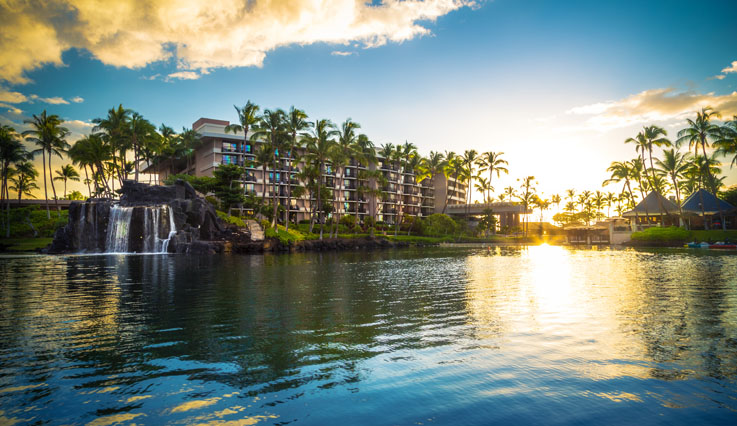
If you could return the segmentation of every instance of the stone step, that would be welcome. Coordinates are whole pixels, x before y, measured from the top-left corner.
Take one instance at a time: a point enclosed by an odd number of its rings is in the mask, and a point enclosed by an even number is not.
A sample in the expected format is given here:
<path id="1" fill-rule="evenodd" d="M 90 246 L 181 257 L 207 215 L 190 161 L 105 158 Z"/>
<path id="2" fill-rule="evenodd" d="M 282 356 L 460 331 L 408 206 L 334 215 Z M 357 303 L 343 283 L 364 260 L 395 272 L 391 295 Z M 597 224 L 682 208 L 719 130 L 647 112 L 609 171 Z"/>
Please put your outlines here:
<path id="1" fill-rule="evenodd" d="M 258 222 L 254 220 L 246 220 L 246 224 L 249 230 L 251 237 L 251 241 L 264 241 L 264 230 Z"/>

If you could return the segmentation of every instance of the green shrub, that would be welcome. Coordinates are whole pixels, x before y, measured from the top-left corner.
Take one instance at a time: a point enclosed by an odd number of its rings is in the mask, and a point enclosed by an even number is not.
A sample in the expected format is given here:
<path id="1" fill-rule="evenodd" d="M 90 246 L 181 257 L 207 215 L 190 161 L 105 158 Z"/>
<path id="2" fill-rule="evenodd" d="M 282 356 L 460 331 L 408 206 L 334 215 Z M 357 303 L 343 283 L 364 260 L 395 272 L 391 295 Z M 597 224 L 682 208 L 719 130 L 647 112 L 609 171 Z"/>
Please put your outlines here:
<path id="1" fill-rule="evenodd" d="M 246 226 L 245 222 L 241 218 L 234 216 L 228 216 L 227 213 L 217 210 L 219 211 L 216 211 L 219 218 L 227 223 L 240 227 L 246 227 Z"/>
<path id="2" fill-rule="evenodd" d="M 424 235 L 446 235 L 453 234 L 458 228 L 458 224 L 449 216 L 445 214 L 437 213 L 431 215 L 425 219 L 424 230 Z"/>
<path id="3" fill-rule="evenodd" d="M 287 231 L 284 226 L 278 224 L 276 232 L 272 227 L 265 228 L 265 237 L 270 238 L 278 238 L 281 243 L 286 245 L 306 239 L 304 234 L 298 231 L 291 229 Z"/>
<path id="4" fill-rule="evenodd" d="M 631 239 L 637 241 L 664 241 L 675 242 L 680 241 L 684 242 L 688 240 L 690 236 L 690 232 L 682 228 L 676 227 L 669 227 L 665 228 L 657 227 L 649 228 L 642 231 L 632 233 Z"/>

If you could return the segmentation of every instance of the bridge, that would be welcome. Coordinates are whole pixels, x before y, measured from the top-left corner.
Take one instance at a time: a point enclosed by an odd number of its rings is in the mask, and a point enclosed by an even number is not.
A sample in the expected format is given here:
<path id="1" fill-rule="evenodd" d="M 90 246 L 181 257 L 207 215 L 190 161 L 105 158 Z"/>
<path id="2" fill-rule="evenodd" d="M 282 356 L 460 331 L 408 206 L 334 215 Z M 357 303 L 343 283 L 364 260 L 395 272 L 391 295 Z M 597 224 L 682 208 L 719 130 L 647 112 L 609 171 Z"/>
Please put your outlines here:
<path id="1" fill-rule="evenodd" d="M 494 215 L 498 217 L 498 223 L 500 227 L 520 227 L 520 214 L 531 214 L 534 212 L 530 209 L 525 210 L 522 204 L 510 202 L 496 202 L 492 203 L 464 204 L 449 204 L 445 212 L 452 217 L 459 217 L 470 218 L 474 216 L 481 216 L 486 209 L 491 209 Z"/>

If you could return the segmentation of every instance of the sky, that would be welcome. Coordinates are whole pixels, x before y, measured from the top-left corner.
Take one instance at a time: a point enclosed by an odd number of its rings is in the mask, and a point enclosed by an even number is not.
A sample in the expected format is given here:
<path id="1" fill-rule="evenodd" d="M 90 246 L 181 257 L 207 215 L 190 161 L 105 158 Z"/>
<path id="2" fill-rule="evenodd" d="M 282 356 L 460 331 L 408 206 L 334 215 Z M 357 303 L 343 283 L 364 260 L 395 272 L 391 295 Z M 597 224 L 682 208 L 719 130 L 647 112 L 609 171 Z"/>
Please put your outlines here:
<path id="1" fill-rule="evenodd" d="M 365 2 L 360 0 L 191 0 L 119 1 L 67 0 L 28 1 L 0 0 L 0 37 L 0 122 L 24 131 L 23 120 L 44 110 L 63 117 L 74 141 L 92 129 L 91 121 L 119 104 L 136 111 L 157 125 L 164 123 L 178 130 L 203 117 L 236 121 L 234 105 L 244 105 L 248 99 L 264 108 L 301 108 L 313 119 L 327 118 L 337 123 L 352 117 L 375 144 L 413 142 L 424 156 L 431 151 L 503 151 L 511 173 L 493 181 L 497 193 L 526 176 L 535 176 L 537 189 L 546 197 L 569 189 L 600 190 L 610 162 L 635 158 L 634 146 L 622 143 L 646 125 L 662 125 L 671 139 L 701 107 L 711 105 L 727 120 L 737 113 L 737 2 L 732 0 L 707 2 L 667 1 L 418 0 Z M 737 184 L 737 172 L 730 169 L 728 158 L 723 167 L 729 185 Z M 69 161 L 54 159 L 54 169 Z M 610 186 L 603 189 L 619 193 L 620 187 Z"/>

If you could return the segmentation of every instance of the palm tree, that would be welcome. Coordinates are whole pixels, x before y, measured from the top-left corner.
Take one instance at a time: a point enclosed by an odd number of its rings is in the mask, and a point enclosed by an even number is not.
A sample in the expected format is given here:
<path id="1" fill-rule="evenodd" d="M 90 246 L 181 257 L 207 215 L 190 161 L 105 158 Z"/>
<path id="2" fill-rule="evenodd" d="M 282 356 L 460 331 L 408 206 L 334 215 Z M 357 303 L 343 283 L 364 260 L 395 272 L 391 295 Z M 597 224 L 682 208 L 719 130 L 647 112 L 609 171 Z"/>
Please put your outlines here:
<path id="1" fill-rule="evenodd" d="M 575 202 L 576 190 L 571 188 L 566 190 L 566 199 L 572 202 Z"/>
<path id="2" fill-rule="evenodd" d="M 134 151 L 134 179 L 137 183 L 139 179 L 139 167 L 141 144 L 151 136 L 151 134 L 156 132 L 155 126 L 147 120 L 140 114 L 134 111 L 130 111 L 130 117 L 127 123 L 127 137 L 129 137 Z"/>
<path id="3" fill-rule="evenodd" d="M 552 203 L 556 205 L 556 210 L 560 211 L 560 204 L 562 200 L 561 199 L 560 195 L 556 194 L 555 194 L 553 195 L 552 195 L 550 200 L 551 202 Z"/>
<path id="4" fill-rule="evenodd" d="M 0 192 L 6 201 L 6 238 L 10 238 L 10 199 L 8 189 L 8 179 L 11 173 L 12 165 L 23 162 L 28 159 L 28 154 L 23 145 L 15 129 L 3 124 L 0 128 L 0 172 L 2 175 L 2 184 L 0 187 Z"/>
<path id="5" fill-rule="evenodd" d="M 338 206 L 341 206 L 340 199 L 344 194 L 343 190 L 346 167 L 350 159 L 360 152 L 357 143 L 358 136 L 355 131 L 362 126 L 348 118 L 339 126 L 335 149 L 337 151 L 333 156 L 335 161 L 332 161 L 338 183 L 334 191 L 336 201 Z M 340 221 L 340 208 L 335 210 L 336 222 Z M 336 237 L 337 235 L 337 226 L 336 228 Z M 346 213 L 349 209 L 345 209 Z"/>
<path id="6" fill-rule="evenodd" d="M 471 149 L 464 152 L 463 159 L 463 164 L 466 170 L 466 173 L 468 177 L 468 194 L 467 198 L 468 200 L 466 208 L 466 214 L 468 217 L 472 195 L 472 186 L 474 175 L 474 167 L 479 159 L 478 154 L 476 150 Z"/>
<path id="7" fill-rule="evenodd" d="M 55 171 L 57 176 L 52 179 L 64 182 L 64 199 L 66 199 L 67 193 L 67 180 L 80 181 L 80 176 L 78 172 L 74 168 L 71 164 L 63 165 L 60 170 Z"/>
<path id="8" fill-rule="evenodd" d="M 50 212 L 48 200 L 46 167 L 51 175 L 51 159 L 52 155 L 56 155 L 61 158 L 63 153 L 68 145 L 64 139 L 69 133 L 68 129 L 61 126 L 63 120 L 57 115 L 47 115 L 46 109 L 39 115 L 33 115 L 33 119 L 23 121 L 32 128 L 22 133 L 28 141 L 35 143 L 38 148 L 32 152 L 32 155 L 42 154 L 42 158 L 44 178 L 44 188 L 47 212 L 47 218 L 50 219 Z M 51 183 L 58 215 L 61 216 L 55 191 L 55 187 L 52 179 Z M 48 154 L 48 165 L 46 162 Z"/>
<path id="9" fill-rule="evenodd" d="M 289 228 L 289 210 L 291 207 L 292 187 L 291 183 L 292 173 L 292 168 L 293 164 L 297 158 L 295 151 L 298 147 L 297 136 L 305 136 L 305 132 L 310 128 L 311 123 L 307 121 L 307 114 L 303 111 L 292 106 L 286 116 L 285 125 L 285 129 L 290 138 L 286 152 L 288 164 L 287 208 L 287 219 L 285 224 L 287 232 Z"/>
<path id="10" fill-rule="evenodd" d="M 267 200 L 266 196 L 267 182 L 267 170 L 268 166 L 271 162 L 273 157 L 271 145 L 264 143 L 257 149 L 255 153 L 254 162 L 256 167 L 262 167 L 263 179 L 262 203 L 266 204 Z"/>
<path id="11" fill-rule="evenodd" d="M 676 146 L 680 146 L 687 141 L 689 150 L 693 145 L 697 158 L 700 144 L 704 159 L 708 158 L 706 150 L 710 142 L 720 140 L 721 133 L 721 129 L 716 125 L 711 122 L 712 117 L 720 118 L 720 114 L 707 106 L 697 113 L 696 120 L 687 119 L 688 127 L 678 132 L 678 138 L 676 141 Z M 712 177 L 708 169 L 702 171 L 708 186 L 711 185 Z"/>
<path id="12" fill-rule="evenodd" d="M 634 195 L 631 186 L 630 180 L 633 176 L 631 163 L 627 162 L 612 162 L 607 171 L 611 173 L 611 177 L 603 182 L 603 185 L 607 185 L 610 183 L 618 183 L 624 181 L 624 188 L 629 192 L 630 199 L 634 201 Z M 637 212 L 635 209 L 635 231 L 638 221 L 639 223 L 639 217 Z"/>
<path id="13" fill-rule="evenodd" d="M 108 183 L 108 177 L 106 174 L 110 164 L 114 165 L 115 163 L 112 147 L 103 140 L 102 135 L 98 134 L 92 134 L 77 141 L 73 147 L 69 149 L 69 155 L 73 160 L 90 168 L 93 175 L 93 181 L 95 185 L 95 195 L 104 192 L 109 196 L 112 196 L 112 192 Z M 112 174 L 109 176 L 114 179 Z"/>
<path id="14" fill-rule="evenodd" d="M 611 217 L 610 211 L 613 204 L 617 201 L 617 197 L 614 193 L 610 192 L 607 192 L 605 196 L 605 200 L 607 208 L 607 217 Z"/>
<path id="15" fill-rule="evenodd" d="M 463 159 L 451 152 L 446 153 L 447 164 L 446 176 L 452 176 L 453 186 L 454 191 L 465 169 Z M 452 194 L 451 190 L 447 188 L 451 184 L 448 182 L 446 187 L 447 191 L 447 195 L 442 213 L 445 213 L 448 203 Z"/>
<path id="16" fill-rule="evenodd" d="M 669 177 L 673 185 L 676 195 L 677 202 L 679 207 L 679 215 L 683 224 L 683 215 L 681 205 L 681 199 L 678 181 L 684 174 L 689 166 L 688 155 L 689 153 L 684 154 L 679 152 L 674 148 L 669 150 L 664 150 L 663 155 L 663 160 L 656 160 L 658 170 L 661 174 Z"/>
<path id="17" fill-rule="evenodd" d="M 593 194 L 592 200 L 592 204 L 596 210 L 596 220 L 600 219 L 602 214 L 601 211 L 605 204 L 606 200 L 606 196 L 598 190 Z"/>
<path id="18" fill-rule="evenodd" d="M 307 157 L 318 167 L 317 192 L 317 208 L 318 220 L 320 224 L 320 239 L 323 240 L 323 232 L 324 220 L 321 196 L 325 165 L 333 148 L 334 142 L 333 137 L 338 133 L 334 125 L 330 120 L 324 119 L 316 121 L 312 130 L 312 134 L 307 140 Z"/>
<path id="19" fill-rule="evenodd" d="M 721 155 L 725 156 L 733 155 L 730 164 L 730 168 L 735 165 L 737 165 L 737 115 L 735 115 L 732 120 L 727 121 L 720 129 L 720 138 L 712 144 L 717 148 L 717 152 Z"/>
<path id="20" fill-rule="evenodd" d="M 527 211 L 535 194 L 535 187 L 533 186 L 534 176 L 528 176 L 523 178 L 523 182 L 520 187 L 521 191 L 518 196 L 523 205 L 524 209 L 525 219 L 525 236 L 527 236 L 528 228 L 527 226 L 529 221 L 527 215 Z"/>
<path id="21" fill-rule="evenodd" d="M 484 203 L 489 203 L 490 199 L 488 195 L 494 190 L 489 181 L 485 178 L 479 175 L 476 178 L 478 182 L 475 186 L 477 190 L 483 194 L 484 198 Z"/>
<path id="22" fill-rule="evenodd" d="M 248 143 L 248 136 L 249 130 L 259 122 L 258 112 L 260 107 L 249 100 L 247 100 L 246 104 L 240 108 L 234 105 L 234 107 L 237 113 L 238 123 L 229 124 L 225 128 L 225 134 L 232 132 L 234 135 L 238 132 L 243 132 L 243 141 L 241 151 L 244 152 Z M 243 180 L 246 180 L 247 169 L 245 167 Z M 244 195 L 246 190 L 246 185 L 244 185 Z M 264 174 L 264 181 L 266 177 Z"/>
<path id="23" fill-rule="evenodd" d="M 201 136 L 196 130 L 183 127 L 181 132 L 178 136 L 178 142 L 181 147 L 178 151 L 187 158 L 187 171 L 189 172 L 192 156 L 201 145 Z"/>
<path id="24" fill-rule="evenodd" d="M 284 146 L 288 139 L 285 128 L 285 117 L 286 113 L 280 109 L 273 110 L 265 109 L 259 120 L 257 128 L 253 135 L 253 138 L 264 138 L 265 142 L 270 145 L 273 156 L 272 163 L 273 176 L 272 187 L 272 200 L 273 206 L 272 225 L 276 231 L 278 222 L 277 214 L 278 210 L 279 179 L 277 177 L 279 168 L 279 157 L 284 153 Z M 263 179 L 266 180 L 266 175 Z"/>
<path id="25" fill-rule="evenodd" d="M 123 108 L 121 103 L 117 108 L 111 108 L 105 118 L 96 118 L 91 121 L 97 125 L 91 130 L 94 132 L 101 132 L 105 135 L 103 137 L 111 146 L 113 153 L 118 153 L 119 166 L 114 167 L 118 174 L 118 180 L 122 186 L 122 180 L 128 178 L 125 174 L 126 168 L 126 153 L 130 146 L 130 139 L 128 136 L 129 122 L 131 118 L 132 110 Z"/>
<path id="26" fill-rule="evenodd" d="M 25 160 L 15 164 L 15 174 L 11 180 L 15 184 L 9 188 L 15 190 L 18 194 L 18 203 L 20 206 L 22 195 L 26 195 L 30 197 L 34 197 L 31 191 L 35 189 L 39 189 L 35 181 L 39 174 L 32 162 L 27 160 Z"/>
<path id="27" fill-rule="evenodd" d="M 508 174 L 509 172 L 505 165 L 509 165 L 507 161 L 501 158 L 504 152 L 497 152 L 497 153 L 489 151 L 482 153 L 477 163 L 481 167 L 480 171 L 489 170 L 489 186 L 491 186 L 494 172 L 496 172 L 497 177 L 500 177 L 501 172 Z M 491 199 L 491 194 L 486 198 Z M 491 191 L 493 191 L 492 187 Z"/>

